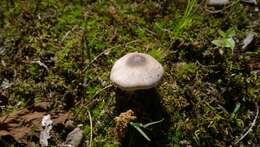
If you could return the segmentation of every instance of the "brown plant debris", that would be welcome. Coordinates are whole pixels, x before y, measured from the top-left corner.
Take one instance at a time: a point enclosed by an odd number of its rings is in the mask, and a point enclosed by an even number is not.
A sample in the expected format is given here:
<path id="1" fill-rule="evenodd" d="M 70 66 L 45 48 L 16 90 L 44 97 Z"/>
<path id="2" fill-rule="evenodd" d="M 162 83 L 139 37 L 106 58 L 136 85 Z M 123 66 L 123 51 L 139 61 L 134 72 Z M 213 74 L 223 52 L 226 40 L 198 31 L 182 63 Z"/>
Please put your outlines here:
<path id="1" fill-rule="evenodd" d="M 124 112 L 122 112 L 119 116 L 114 118 L 114 119 L 116 123 L 116 125 L 114 129 L 113 128 L 113 132 L 115 136 L 119 141 L 123 139 L 124 138 L 127 131 L 127 127 L 128 123 L 136 119 L 136 117 L 134 113 L 130 108 L 128 111 Z"/>
<path id="2" fill-rule="evenodd" d="M 32 141 L 28 139 L 31 137 L 29 136 L 34 136 L 39 139 L 40 130 L 42 129 L 41 124 L 42 117 L 48 112 L 44 111 L 38 111 L 38 109 L 31 109 L 25 108 L 18 111 L 13 112 L 0 117 L 0 138 L 6 137 L 10 137 L 15 140 L 18 144 L 21 144 L 30 145 Z M 68 112 L 66 113 L 50 113 L 52 116 L 55 125 L 61 124 L 65 124 L 69 117 L 70 116 Z M 43 104 L 37 104 L 37 106 L 44 105 L 47 103 L 43 102 Z"/>

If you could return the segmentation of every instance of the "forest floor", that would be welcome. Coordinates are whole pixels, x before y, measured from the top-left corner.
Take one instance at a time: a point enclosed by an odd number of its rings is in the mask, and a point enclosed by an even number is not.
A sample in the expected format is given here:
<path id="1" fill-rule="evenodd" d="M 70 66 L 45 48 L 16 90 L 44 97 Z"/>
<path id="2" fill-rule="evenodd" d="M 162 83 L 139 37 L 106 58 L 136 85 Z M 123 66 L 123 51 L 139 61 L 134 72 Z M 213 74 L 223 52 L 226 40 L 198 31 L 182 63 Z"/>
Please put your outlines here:
<path id="1" fill-rule="evenodd" d="M 83 135 L 81 146 L 123 146 L 156 146 L 160 147 L 187 146 L 260 146 L 260 122 L 259 115 L 260 93 L 260 16 L 259 5 L 251 4 L 237 0 L 233 0 L 225 6 L 208 6 L 205 1 L 196 0 L 178 1 L 165 0 L 161 1 L 119 0 L 70 0 L 0 0 L 0 134 L 0 146 L 40 146 L 40 134 L 44 129 L 41 124 L 42 118 L 49 113 L 53 122 L 48 141 L 49 146 L 58 146 L 65 142 L 67 135 L 75 128 L 81 128 Z M 117 59 L 128 53 L 135 51 L 149 54 L 159 61 L 163 66 L 165 71 L 161 84 L 154 89 L 130 94 L 117 89 L 109 78 L 111 68 Z"/>

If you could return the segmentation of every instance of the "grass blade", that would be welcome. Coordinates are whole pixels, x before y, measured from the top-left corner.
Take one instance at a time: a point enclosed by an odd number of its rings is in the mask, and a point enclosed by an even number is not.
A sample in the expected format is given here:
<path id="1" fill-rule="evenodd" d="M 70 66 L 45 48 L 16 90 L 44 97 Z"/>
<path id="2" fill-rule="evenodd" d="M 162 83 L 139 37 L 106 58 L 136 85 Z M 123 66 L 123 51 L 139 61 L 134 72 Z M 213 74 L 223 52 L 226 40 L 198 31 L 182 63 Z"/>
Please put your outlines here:
<path id="1" fill-rule="evenodd" d="M 145 128 L 146 128 L 152 125 L 160 123 L 165 120 L 163 119 L 161 119 L 161 120 L 148 123 L 142 126 Z"/>
<path id="2" fill-rule="evenodd" d="M 142 125 L 135 123 L 130 122 L 130 125 L 134 127 L 144 138 L 150 142 L 151 140 L 146 134 L 140 127 L 142 127 Z"/>

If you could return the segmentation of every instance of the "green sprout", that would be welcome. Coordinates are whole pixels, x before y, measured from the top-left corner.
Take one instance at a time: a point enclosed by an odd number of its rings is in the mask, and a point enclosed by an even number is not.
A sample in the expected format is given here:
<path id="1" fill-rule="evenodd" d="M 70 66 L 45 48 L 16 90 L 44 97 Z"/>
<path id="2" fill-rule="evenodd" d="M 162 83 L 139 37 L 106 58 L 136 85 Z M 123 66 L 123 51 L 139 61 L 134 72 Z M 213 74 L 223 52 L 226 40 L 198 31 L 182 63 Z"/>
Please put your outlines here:
<path id="1" fill-rule="evenodd" d="M 143 130 L 144 129 L 148 128 L 148 127 L 162 122 L 164 119 L 160 119 L 162 120 L 151 122 L 146 124 L 138 123 L 130 122 L 130 125 L 134 127 L 146 140 L 150 142 L 151 140 L 148 136 Z"/>

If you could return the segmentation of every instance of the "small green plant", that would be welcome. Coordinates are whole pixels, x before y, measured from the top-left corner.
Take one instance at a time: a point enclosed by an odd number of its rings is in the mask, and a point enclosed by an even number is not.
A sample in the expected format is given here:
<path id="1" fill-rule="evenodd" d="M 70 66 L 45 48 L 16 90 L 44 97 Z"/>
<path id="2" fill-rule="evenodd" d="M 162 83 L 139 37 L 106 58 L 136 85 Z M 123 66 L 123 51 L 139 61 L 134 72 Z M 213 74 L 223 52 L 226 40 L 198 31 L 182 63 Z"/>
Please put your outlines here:
<path id="1" fill-rule="evenodd" d="M 194 8 L 197 2 L 197 0 L 188 0 L 187 6 L 184 13 L 183 17 L 177 21 L 177 23 L 174 28 L 173 31 L 173 32 L 177 37 L 186 29 L 190 26 L 191 26 L 192 22 L 192 16 L 191 16 L 194 10 Z"/>
<path id="2" fill-rule="evenodd" d="M 239 111 L 241 104 L 239 103 L 237 103 L 235 107 L 233 112 L 232 112 L 230 117 L 232 120 L 236 118 L 237 112 Z"/>
<path id="3" fill-rule="evenodd" d="M 233 38 L 234 34 L 235 36 L 235 31 L 232 29 L 230 29 L 225 32 L 221 31 L 223 30 L 218 30 L 218 32 L 221 36 L 221 38 L 216 39 L 212 41 L 213 44 L 219 47 L 224 48 L 231 48 L 233 50 L 235 46 L 235 42 Z"/>
<path id="4" fill-rule="evenodd" d="M 138 123 L 131 122 L 129 123 L 130 125 L 131 126 L 135 128 L 146 140 L 150 142 L 151 140 L 148 136 L 143 130 L 144 129 L 148 128 L 148 127 L 162 122 L 164 119 L 160 119 L 162 120 L 151 122 L 146 124 Z"/>

